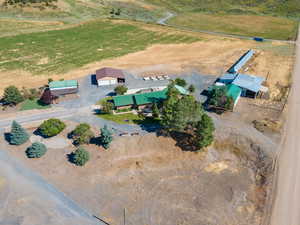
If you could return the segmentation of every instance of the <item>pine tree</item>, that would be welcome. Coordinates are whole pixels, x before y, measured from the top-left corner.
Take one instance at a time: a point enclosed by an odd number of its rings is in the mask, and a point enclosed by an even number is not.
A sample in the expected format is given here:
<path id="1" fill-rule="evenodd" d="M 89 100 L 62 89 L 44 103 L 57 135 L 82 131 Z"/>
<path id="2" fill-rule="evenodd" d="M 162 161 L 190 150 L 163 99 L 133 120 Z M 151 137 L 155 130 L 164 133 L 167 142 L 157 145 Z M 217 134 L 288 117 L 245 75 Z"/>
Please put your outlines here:
<path id="1" fill-rule="evenodd" d="M 214 124 L 211 118 L 205 112 L 202 116 L 201 120 L 198 123 L 196 129 L 196 146 L 200 149 L 201 149 L 208 146 L 213 142 L 214 138 L 213 133 L 215 129 Z"/>
<path id="2" fill-rule="evenodd" d="M 29 139 L 29 135 L 25 129 L 19 124 L 15 121 L 12 122 L 10 137 L 10 144 L 16 145 L 20 145 L 24 143 Z"/>
<path id="3" fill-rule="evenodd" d="M 26 153 L 28 158 L 39 158 L 46 154 L 47 149 L 45 145 L 39 142 L 34 142 L 28 149 L 27 147 Z"/>
<path id="4" fill-rule="evenodd" d="M 160 112 L 156 103 L 155 102 L 152 106 L 152 116 L 154 119 L 158 119 L 160 115 Z"/>
<path id="5" fill-rule="evenodd" d="M 102 146 L 106 149 L 108 149 L 110 144 L 112 141 L 113 140 L 112 133 L 107 127 L 106 125 L 102 128 L 101 129 L 101 133 L 100 138 Z"/>

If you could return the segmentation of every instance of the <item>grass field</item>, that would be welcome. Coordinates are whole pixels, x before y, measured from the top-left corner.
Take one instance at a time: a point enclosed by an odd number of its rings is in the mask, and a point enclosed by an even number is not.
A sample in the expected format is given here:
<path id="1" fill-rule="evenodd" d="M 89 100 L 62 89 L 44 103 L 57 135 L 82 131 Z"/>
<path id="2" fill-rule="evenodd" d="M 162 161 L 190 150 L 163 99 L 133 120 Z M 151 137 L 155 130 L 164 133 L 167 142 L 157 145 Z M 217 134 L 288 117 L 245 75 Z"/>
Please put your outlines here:
<path id="1" fill-rule="evenodd" d="M 139 125 L 144 124 L 153 124 L 158 123 L 158 121 L 151 118 L 145 118 L 141 116 L 131 113 L 125 113 L 123 114 L 115 114 L 117 115 L 109 114 L 97 114 L 97 116 L 106 120 L 108 120 L 121 124 L 135 124 Z"/>
<path id="2" fill-rule="evenodd" d="M 20 110 L 22 111 L 26 110 L 39 109 L 46 109 L 52 107 L 49 105 L 44 105 L 40 103 L 38 99 L 30 100 L 28 99 L 21 103 L 21 105 Z"/>
<path id="3" fill-rule="evenodd" d="M 273 39 L 288 40 L 293 40 L 296 38 L 297 30 L 297 22 L 294 20 L 283 18 L 269 16 L 247 15 L 226 15 L 214 14 L 192 13 L 185 13 L 177 16 L 168 21 L 169 24 L 192 28 L 194 29 L 212 31 L 234 34 L 240 35 L 251 36 L 255 36 Z"/>
<path id="4" fill-rule="evenodd" d="M 186 35 L 169 34 L 145 30 L 132 25 L 112 23 L 108 21 L 98 21 L 83 24 L 79 26 L 67 29 L 27 34 L 10 37 L 6 37 L 0 38 L 0 70 L 13 70 L 20 69 L 31 72 L 35 74 L 47 74 L 65 72 L 82 66 L 89 63 L 109 58 L 113 58 L 137 51 L 143 50 L 150 45 L 160 43 L 164 44 L 173 43 L 191 43 L 199 40 L 199 38 Z"/>

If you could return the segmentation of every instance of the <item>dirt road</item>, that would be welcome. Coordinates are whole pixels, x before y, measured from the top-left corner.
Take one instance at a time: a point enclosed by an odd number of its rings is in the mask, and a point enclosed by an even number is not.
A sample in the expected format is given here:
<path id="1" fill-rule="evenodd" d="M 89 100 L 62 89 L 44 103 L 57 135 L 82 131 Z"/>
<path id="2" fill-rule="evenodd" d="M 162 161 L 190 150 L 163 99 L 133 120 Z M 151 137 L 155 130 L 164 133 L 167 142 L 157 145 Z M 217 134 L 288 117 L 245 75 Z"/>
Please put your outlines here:
<path id="1" fill-rule="evenodd" d="M 295 69 L 293 79 L 293 85 L 290 99 L 289 100 L 289 107 L 288 118 L 286 126 L 285 135 L 281 147 L 278 159 L 278 166 L 276 194 L 272 212 L 271 225 L 299 225 L 300 223 L 300 173 L 300 153 L 299 149 L 300 141 L 300 135 L 299 131 L 300 127 L 300 101 L 299 97 L 300 89 L 300 38 L 298 38 L 297 45 L 297 56 Z"/>

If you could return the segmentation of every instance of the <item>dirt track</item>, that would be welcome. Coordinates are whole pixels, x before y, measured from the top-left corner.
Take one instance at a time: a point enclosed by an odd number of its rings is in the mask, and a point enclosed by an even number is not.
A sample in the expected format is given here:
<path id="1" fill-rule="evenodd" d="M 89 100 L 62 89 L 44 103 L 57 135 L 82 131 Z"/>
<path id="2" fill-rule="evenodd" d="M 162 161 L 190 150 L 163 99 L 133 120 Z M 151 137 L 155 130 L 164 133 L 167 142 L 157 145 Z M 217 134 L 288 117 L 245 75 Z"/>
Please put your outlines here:
<path id="1" fill-rule="evenodd" d="M 274 202 L 271 220 L 271 225 L 300 225 L 300 205 L 299 201 L 300 195 L 300 170 L 299 161 L 300 157 L 299 144 L 299 140 L 300 132 L 299 134 L 300 122 L 299 118 L 300 112 L 300 103 L 299 99 L 300 85 L 300 40 L 298 37 L 297 46 L 297 58 L 293 81 L 293 86 L 289 104 L 288 120 L 286 126 L 285 134 L 278 159 L 278 170 L 275 202 Z"/>

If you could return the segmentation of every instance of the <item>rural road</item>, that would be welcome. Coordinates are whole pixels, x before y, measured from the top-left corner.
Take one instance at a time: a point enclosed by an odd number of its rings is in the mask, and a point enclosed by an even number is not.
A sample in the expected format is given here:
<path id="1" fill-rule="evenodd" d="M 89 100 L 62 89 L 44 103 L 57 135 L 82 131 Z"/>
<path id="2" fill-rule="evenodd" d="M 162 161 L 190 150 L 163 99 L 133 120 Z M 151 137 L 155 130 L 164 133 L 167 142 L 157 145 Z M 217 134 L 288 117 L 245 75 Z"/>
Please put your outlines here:
<path id="1" fill-rule="evenodd" d="M 296 44 L 297 54 L 293 78 L 293 84 L 288 106 L 288 115 L 283 140 L 279 150 L 279 153 L 277 161 L 276 185 L 274 192 L 275 196 L 272 211 L 270 225 L 300 225 L 300 131 L 300 100 L 299 96 L 300 92 L 300 38 L 298 37 Z M 299 33 L 300 35 L 300 28 Z"/>
<path id="2" fill-rule="evenodd" d="M 249 40 L 253 40 L 254 37 L 252 36 L 247 36 L 235 34 L 226 33 L 222 32 L 211 31 L 207 30 L 195 29 L 177 25 L 172 24 L 172 25 L 167 23 L 168 20 L 176 16 L 181 16 L 170 12 L 166 12 L 166 16 L 162 18 L 159 19 L 156 23 L 160 25 L 171 27 L 179 30 L 186 31 L 201 33 L 205 33 L 206 34 L 220 36 L 225 37 L 242 39 Z M 270 39 L 264 38 L 265 41 L 278 41 L 288 43 L 295 43 L 295 41 L 288 40 L 284 40 Z"/>

